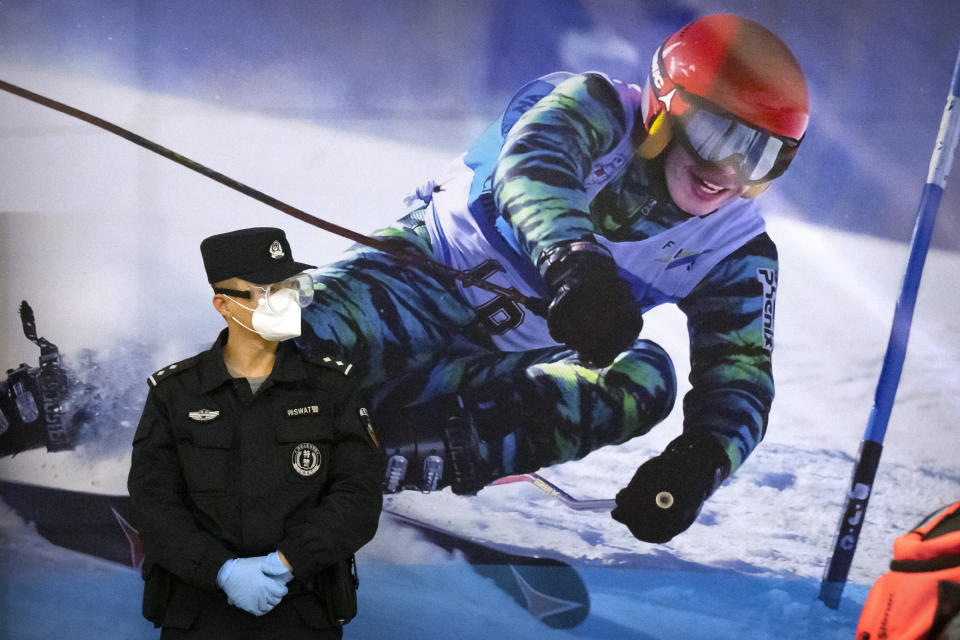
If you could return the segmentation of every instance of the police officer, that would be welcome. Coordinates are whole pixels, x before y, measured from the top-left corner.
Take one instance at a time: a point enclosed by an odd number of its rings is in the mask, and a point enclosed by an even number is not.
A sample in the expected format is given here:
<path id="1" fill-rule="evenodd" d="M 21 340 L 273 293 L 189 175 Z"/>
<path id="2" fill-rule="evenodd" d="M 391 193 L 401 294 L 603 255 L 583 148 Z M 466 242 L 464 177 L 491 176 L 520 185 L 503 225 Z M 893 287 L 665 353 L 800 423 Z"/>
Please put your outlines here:
<path id="1" fill-rule="evenodd" d="M 304 271 L 312 266 L 294 261 L 285 234 L 277 228 L 250 228 L 212 236 L 200 243 L 206 273 L 215 293 L 212 303 L 228 324 L 210 349 L 150 375 L 148 396 L 134 441 L 128 486 L 146 553 L 144 615 L 163 630 L 163 639 L 186 638 L 341 638 L 342 631 L 328 609 L 332 589 L 323 587 L 329 567 L 340 564 L 375 535 L 381 507 L 382 456 L 347 364 L 332 357 L 304 358 L 290 338 L 300 334 L 300 310 L 312 301 L 312 279 Z"/>

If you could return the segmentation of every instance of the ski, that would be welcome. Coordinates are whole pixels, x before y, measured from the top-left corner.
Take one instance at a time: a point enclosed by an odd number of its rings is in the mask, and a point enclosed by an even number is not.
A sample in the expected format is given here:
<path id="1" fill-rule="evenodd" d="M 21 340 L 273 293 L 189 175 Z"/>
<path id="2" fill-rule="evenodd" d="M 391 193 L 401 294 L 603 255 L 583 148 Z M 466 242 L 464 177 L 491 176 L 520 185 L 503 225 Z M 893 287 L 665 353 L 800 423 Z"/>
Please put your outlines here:
<path id="1" fill-rule="evenodd" d="M 458 550 L 477 574 L 491 580 L 537 620 L 552 628 L 571 628 L 583 623 L 590 611 L 590 601 L 586 586 L 574 567 L 560 560 L 533 556 L 525 549 L 474 540 L 431 522 L 406 515 L 396 509 L 388 496 L 384 509 L 385 516 L 399 525 L 416 529 L 425 540 L 448 551 Z M 0 498 L 27 522 L 32 522 L 41 536 L 59 546 L 138 569 L 143 561 L 143 551 L 138 530 L 129 522 L 130 498 L 124 495 L 99 494 L 0 480 Z"/>
<path id="2" fill-rule="evenodd" d="M 504 544 L 476 540 L 427 520 L 406 515 L 387 498 L 383 509 L 385 516 L 397 524 L 416 530 L 423 539 L 449 552 L 456 551 L 464 557 L 476 573 L 490 580 L 538 621 L 549 627 L 557 629 L 570 629 L 579 625 L 589 616 L 590 600 L 585 583 L 575 568 L 569 564 L 557 559 L 532 556 L 528 550 Z"/>
<path id="3" fill-rule="evenodd" d="M 130 522 L 130 500 L 128 496 L 90 493 L 9 481 L 0 481 L 0 498 L 24 520 L 33 523 L 41 536 L 55 545 L 139 569 L 143 561 L 143 554 L 139 533 Z"/>
<path id="4" fill-rule="evenodd" d="M 537 556 L 528 549 L 495 542 L 476 540 L 460 532 L 444 527 L 435 521 L 414 517 L 403 512 L 392 495 L 387 495 L 382 510 L 397 523 L 417 529 L 425 539 L 449 551 L 455 549 L 462 553 L 477 573 L 490 578 L 539 621 L 553 628 L 572 628 L 582 623 L 589 613 L 590 604 L 587 589 L 581 577 L 573 566 L 559 559 Z M 554 498 L 567 508 L 577 511 L 609 512 L 616 506 L 615 499 L 577 498 L 537 473 L 507 475 L 494 481 L 488 486 L 498 486 L 517 483 L 529 483 Z"/>

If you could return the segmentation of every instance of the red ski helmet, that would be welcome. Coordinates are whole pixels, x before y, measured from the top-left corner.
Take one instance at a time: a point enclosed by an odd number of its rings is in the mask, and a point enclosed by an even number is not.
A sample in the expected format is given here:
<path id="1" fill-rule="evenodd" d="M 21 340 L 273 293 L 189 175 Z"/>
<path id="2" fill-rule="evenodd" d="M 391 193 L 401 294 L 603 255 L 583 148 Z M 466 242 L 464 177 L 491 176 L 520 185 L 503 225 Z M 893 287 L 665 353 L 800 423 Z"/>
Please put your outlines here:
<path id="1" fill-rule="evenodd" d="M 668 37 L 653 55 L 651 70 L 643 90 L 642 113 L 644 124 L 649 134 L 640 151 L 645 157 L 655 157 L 661 153 L 675 132 L 688 149 L 707 162 L 735 161 L 748 184 L 763 188 L 787 168 L 804 136 L 809 120 L 808 95 L 804 76 L 793 54 L 778 37 L 757 23 L 735 15 L 717 14 L 698 19 Z"/>

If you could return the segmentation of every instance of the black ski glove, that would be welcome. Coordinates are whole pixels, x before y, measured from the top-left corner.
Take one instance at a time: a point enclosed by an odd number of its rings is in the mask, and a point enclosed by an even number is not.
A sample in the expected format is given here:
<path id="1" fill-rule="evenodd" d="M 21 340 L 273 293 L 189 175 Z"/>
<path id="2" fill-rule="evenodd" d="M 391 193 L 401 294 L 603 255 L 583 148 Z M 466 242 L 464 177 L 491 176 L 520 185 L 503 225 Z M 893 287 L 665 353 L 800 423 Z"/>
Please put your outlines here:
<path id="1" fill-rule="evenodd" d="M 619 275 L 617 266 L 607 249 L 594 241 L 582 241 L 558 246 L 546 252 L 539 265 L 551 298 L 547 319 L 551 338 L 575 350 L 591 365 L 601 367 L 609 365 L 614 357 L 634 343 L 642 327 L 641 307 L 634 298 L 629 283 Z"/>
<path id="2" fill-rule="evenodd" d="M 634 536 L 643 541 L 654 543 L 666 542 L 687 529 L 696 519 L 704 502 L 730 473 L 730 461 L 720 444 L 709 435 L 686 433 L 671 442 L 662 454 L 651 459 L 641 465 L 628 485 L 616 495 L 616 507 L 611 514 L 614 519 L 626 525 Z"/>

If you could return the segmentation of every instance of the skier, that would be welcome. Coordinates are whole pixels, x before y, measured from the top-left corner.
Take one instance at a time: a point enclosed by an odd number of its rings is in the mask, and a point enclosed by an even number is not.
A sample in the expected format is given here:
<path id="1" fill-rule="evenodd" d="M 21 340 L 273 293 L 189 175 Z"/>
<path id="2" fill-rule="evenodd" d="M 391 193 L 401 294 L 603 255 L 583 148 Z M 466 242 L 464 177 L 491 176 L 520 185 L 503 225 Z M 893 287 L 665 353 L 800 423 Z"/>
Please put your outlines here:
<path id="1" fill-rule="evenodd" d="M 774 391 L 771 360 L 778 265 L 776 248 L 752 199 L 783 173 L 795 155 L 808 123 L 807 91 L 802 71 L 786 45 L 766 28 L 736 15 L 709 15 L 670 35 L 654 55 L 644 88 L 597 73 L 555 74 L 532 81 L 515 96 L 504 113 L 442 177 L 417 190 L 417 206 L 393 225 L 374 234 L 400 251 L 429 258 L 546 303 L 543 308 L 412 268 L 391 254 L 360 246 L 315 273 L 315 303 L 305 310 L 301 348 L 310 353 L 343 347 L 368 393 L 388 459 L 385 490 L 450 486 L 458 493 L 473 493 L 494 478 L 580 458 L 599 447 L 644 435 L 671 412 L 677 392 L 671 357 L 656 343 L 640 338 L 643 310 L 673 302 L 686 314 L 691 348 L 691 391 L 684 397 L 684 431 L 659 455 L 643 463 L 617 498 L 613 516 L 641 540 L 662 543 L 688 528 L 717 486 L 742 464 L 764 435 Z"/>

